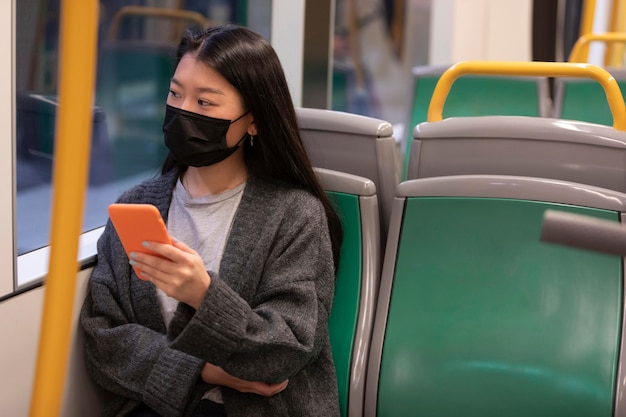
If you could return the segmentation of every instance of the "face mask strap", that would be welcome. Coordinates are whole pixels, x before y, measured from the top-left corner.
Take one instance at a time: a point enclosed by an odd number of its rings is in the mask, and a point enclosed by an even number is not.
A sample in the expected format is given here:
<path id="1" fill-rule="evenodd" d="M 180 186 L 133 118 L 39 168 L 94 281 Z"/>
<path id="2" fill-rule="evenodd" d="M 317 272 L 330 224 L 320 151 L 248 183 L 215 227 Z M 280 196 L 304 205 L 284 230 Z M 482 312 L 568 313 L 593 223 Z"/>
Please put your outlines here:
<path id="1" fill-rule="evenodd" d="M 235 123 L 236 122 L 241 119 L 249 113 L 250 113 L 250 111 L 246 111 L 246 112 L 234 120 L 230 122 L 231 125 Z"/>
<path id="2" fill-rule="evenodd" d="M 232 147 L 230 149 L 238 148 L 243 140 L 249 135 L 247 132 L 246 132 L 238 142 Z M 231 125 L 239 120 L 249 113 L 250 113 L 250 111 L 246 111 L 246 112 L 230 123 Z"/>
<path id="3" fill-rule="evenodd" d="M 248 135 L 247 131 L 238 142 L 232 147 L 231 148 L 231 149 L 236 148 L 238 148 L 239 147 L 241 142 L 248 136 Z"/>

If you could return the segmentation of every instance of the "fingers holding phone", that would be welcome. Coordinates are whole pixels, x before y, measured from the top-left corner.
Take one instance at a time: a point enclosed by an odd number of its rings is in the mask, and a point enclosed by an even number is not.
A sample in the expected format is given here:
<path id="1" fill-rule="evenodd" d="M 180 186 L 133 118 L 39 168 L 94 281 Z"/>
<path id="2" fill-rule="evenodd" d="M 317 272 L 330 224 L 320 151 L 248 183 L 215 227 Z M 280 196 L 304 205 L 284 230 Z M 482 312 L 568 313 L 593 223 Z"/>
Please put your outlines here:
<path id="1" fill-rule="evenodd" d="M 130 257 L 130 264 L 141 272 L 137 275 L 142 279 L 147 280 L 153 283 L 169 296 L 186 303 L 197 309 L 210 285 L 211 279 L 205 268 L 203 260 L 196 252 L 180 241 L 173 240 L 173 244 L 165 244 L 157 242 L 145 241 L 142 246 L 151 253 L 131 252 Z"/>

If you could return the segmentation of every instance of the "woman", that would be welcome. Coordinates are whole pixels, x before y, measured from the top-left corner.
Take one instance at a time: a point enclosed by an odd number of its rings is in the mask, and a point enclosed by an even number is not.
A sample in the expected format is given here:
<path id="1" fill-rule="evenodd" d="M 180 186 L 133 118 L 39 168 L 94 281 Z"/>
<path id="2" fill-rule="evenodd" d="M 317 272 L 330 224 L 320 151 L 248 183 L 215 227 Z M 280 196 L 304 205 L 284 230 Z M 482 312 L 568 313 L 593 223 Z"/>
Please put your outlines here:
<path id="1" fill-rule="evenodd" d="M 242 27 L 228 25 L 185 34 L 179 45 L 175 72 L 171 80 L 163 129 L 165 143 L 170 151 L 160 175 L 124 192 L 118 203 L 148 203 L 158 207 L 175 242 L 171 245 L 144 242 L 155 255 L 133 253 L 128 260 L 110 221 L 98 243 L 98 257 L 80 319 L 84 331 L 87 366 L 95 381 L 115 395 L 106 408 L 105 415 L 127 416 L 339 416 L 337 386 L 327 327 L 334 291 L 334 279 L 342 233 L 339 221 L 315 176 L 300 137 L 294 109 L 280 62 L 271 46 L 262 37 Z M 138 277 L 133 266 L 142 271 Z"/>

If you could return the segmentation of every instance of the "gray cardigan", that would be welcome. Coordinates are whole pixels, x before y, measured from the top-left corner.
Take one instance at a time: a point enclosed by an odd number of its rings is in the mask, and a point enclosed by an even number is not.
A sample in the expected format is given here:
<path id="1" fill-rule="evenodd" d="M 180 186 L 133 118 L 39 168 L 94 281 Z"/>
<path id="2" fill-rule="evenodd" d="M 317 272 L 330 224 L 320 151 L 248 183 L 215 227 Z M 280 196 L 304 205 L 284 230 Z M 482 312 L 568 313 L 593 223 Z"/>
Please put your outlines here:
<path id="1" fill-rule="evenodd" d="M 110 220 L 98 242 L 98 261 L 91 276 L 89 290 L 80 314 L 80 321 L 84 334 L 87 367 L 94 380 L 113 394 L 104 411 L 104 416 L 125 416 L 142 401 L 162 416 L 188 416 L 210 385 L 203 383 L 199 375 L 204 362 L 209 362 L 242 379 L 276 383 L 288 379 L 289 383 L 284 391 L 269 398 L 221 387 L 228 417 L 249 416 L 339 416 L 337 385 L 327 326 L 334 293 L 334 273 L 331 246 L 324 210 L 319 200 L 307 192 L 252 177 L 248 179 L 225 249 L 219 272 L 208 271 L 213 280 L 198 311 L 181 302 L 167 332 L 162 317 L 153 284 L 138 279 L 130 265 Z M 147 181 L 125 192 L 117 201 L 124 203 L 148 203 L 156 205 L 166 221 L 176 174 L 172 172 Z"/>

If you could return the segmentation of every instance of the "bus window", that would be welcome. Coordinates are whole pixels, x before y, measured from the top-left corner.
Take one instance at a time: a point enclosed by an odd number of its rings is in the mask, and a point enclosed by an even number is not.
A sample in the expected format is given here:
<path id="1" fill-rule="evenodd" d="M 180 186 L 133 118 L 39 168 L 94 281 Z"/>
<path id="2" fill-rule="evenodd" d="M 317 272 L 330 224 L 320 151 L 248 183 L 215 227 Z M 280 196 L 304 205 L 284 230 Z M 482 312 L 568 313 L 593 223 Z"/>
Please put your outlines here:
<path id="1" fill-rule="evenodd" d="M 91 159 L 83 222 L 83 232 L 95 231 L 105 224 L 107 217 L 106 209 L 127 187 L 158 173 L 166 153 L 161 130 L 169 82 L 173 69 L 173 58 L 177 40 L 186 28 L 231 22 L 246 25 L 253 21 L 253 29 L 264 35 L 270 32 L 271 0 L 255 2 L 228 0 L 161 2 L 169 7 L 147 7 L 141 0 L 101 0 L 95 97 L 92 113 Z M 15 47 L 16 60 L 14 109 L 15 113 L 15 208 L 14 227 L 17 257 L 27 257 L 48 245 L 49 239 L 52 173 L 57 102 L 57 74 L 60 1 L 25 0 L 15 3 L 16 22 Z M 17 288 L 26 284 L 32 279 L 21 272 L 29 262 L 17 262 Z"/>

